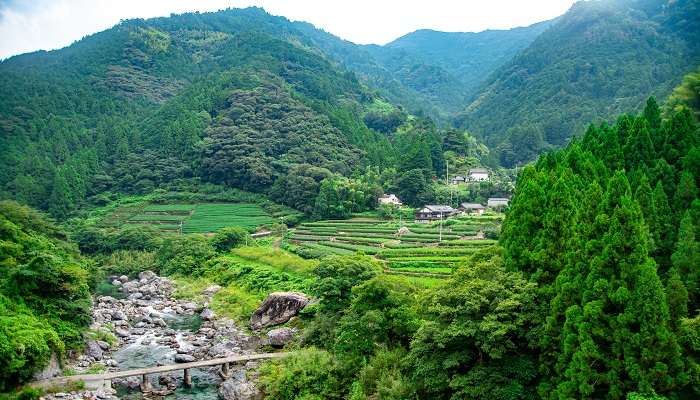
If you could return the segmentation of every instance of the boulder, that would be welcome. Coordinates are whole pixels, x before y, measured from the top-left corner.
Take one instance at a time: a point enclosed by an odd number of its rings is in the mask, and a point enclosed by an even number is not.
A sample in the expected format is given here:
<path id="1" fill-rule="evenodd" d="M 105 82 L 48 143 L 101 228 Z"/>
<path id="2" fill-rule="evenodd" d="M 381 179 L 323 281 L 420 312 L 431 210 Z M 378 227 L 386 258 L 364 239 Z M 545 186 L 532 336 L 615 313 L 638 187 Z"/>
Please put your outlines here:
<path id="1" fill-rule="evenodd" d="M 118 321 L 122 320 L 126 320 L 126 316 L 125 316 L 124 312 L 117 310 L 118 311 L 114 311 L 111 316 L 112 316 L 112 320 Z"/>
<path id="2" fill-rule="evenodd" d="M 222 287 L 218 285 L 212 285 L 203 290 L 202 293 L 203 294 L 207 296 L 212 296 L 220 290 L 221 290 Z"/>
<path id="3" fill-rule="evenodd" d="M 200 315 L 201 318 L 206 321 L 210 321 L 214 319 L 215 318 L 215 314 L 212 310 L 207 308 L 208 309 L 203 310 Z"/>
<path id="4" fill-rule="evenodd" d="M 110 346 L 110 344 L 104 341 L 99 341 L 98 339 L 97 343 L 102 350 L 105 351 L 109 350 Z"/>
<path id="5" fill-rule="evenodd" d="M 219 397 L 224 400 L 262 400 L 263 398 L 262 392 L 259 390 L 255 383 L 246 379 L 244 371 L 236 371 L 232 377 L 223 382 L 219 389 Z"/>
<path id="6" fill-rule="evenodd" d="M 282 347 L 293 340 L 294 334 L 297 332 L 294 329 L 285 327 L 269 331 L 267 335 L 269 340 L 270 345 L 277 347 Z"/>
<path id="7" fill-rule="evenodd" d="M 129 281 L 129 280 L 128 276 L 124 275 L 121 275 L 118 279 L 123 283 L 125 283 Z"/>
<path id="8" fill-rule="evenodd" d="M 126 329 L 119 328 L 115 329 L 115 334 L 119 337 L 128 337 L 130 336 L 130 332 Z"/>
<path id="9" fill-rule="evenodd" d="M 305 294 L 297 292 L 276 292 L 270 294 L 256 310 L 251 317 L 251 329 L 258 330 L 267 327 L 282 324 L 288 321 L 307 305 L 309 304 L 309 299 Z"/>
<path id="10" fill-rule="evenodd" d="M 101 360 L 103 357 L 103 351 L 99 344 L 94 340 L 90 340 L 86 342 L 86 347 L 85 354 L 90 357 L 91 357 L 96 360 Z"/>
<path id="11" fill-rule="evenodd" d="M 52 352 L 50 357 L 49 362 L 44 369 L 34 374 L 34 380 L 43 380 L 53 378 L 59 376 L 63 374 L 58 358 L 56 354 Z"/>
<path id="12" fill-rule="evenodd" d="M 122 282 L 119 280 L 116 279 L 112 281 L 112 285 L 117 286 L 117 287 L 122 285 Z"/>
<path id="13" fill-rule="evenodd" d="M 193 362 L 195 361 L 195 357 L 189 354 L 176 354 L 174 358 L 174 361 L 178 363 L 184 363 Z"/>
<path id="14" fill-rule="evenodd" d="M 149 281 L 156 277 L 156 275 L 154 272 L 150 271 L 142 271 L 144 272 L 140 272 L 138 276 L 140 282 L 141 281 Z"/>

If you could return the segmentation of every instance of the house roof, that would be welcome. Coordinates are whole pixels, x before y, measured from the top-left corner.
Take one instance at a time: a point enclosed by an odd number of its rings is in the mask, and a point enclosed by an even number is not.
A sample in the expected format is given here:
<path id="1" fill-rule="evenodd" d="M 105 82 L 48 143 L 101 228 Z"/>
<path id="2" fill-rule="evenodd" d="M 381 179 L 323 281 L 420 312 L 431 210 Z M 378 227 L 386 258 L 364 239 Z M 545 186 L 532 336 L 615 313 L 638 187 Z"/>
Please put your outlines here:
<path id="1" fill-rule="evenodd" d="M 477 203 L 461 203 L 461 207 L 465 209 L 482 209 L 486 208 L 482 205 Z"/>
<path id="2" fill-rule="evenodd" d="M 453 177 L 453 180 L 464 180 L 466 179 L 462 176 L 460 175 L 456 175 L 458 176 Z"/>
<path id="3" fill-rule="evenodd" d="M 507 198 L 489 198 L 488 201 L 506 201 L 506 202 L 510 200 Z"/>
<path id="4" fill-rule="evenodd" d="M 383 194 L 383 195 L 379 197 L 382 198 L 397 198 L 397 196 L 393 194 Z"/>
<path id="5" fill-rule="evenodd" d="M 446 205 L 427 205 L 423 208 L 427 209 L 432 212 L 452 212 L 456 211 L 450 206 Z"/>
<path id="6" fill-rule="evenodd" d="M 488 170 L 484 168 L 473 168 L 469 170 L 469 174 L 481 173 L 482 174 L 488 174 Z"/>

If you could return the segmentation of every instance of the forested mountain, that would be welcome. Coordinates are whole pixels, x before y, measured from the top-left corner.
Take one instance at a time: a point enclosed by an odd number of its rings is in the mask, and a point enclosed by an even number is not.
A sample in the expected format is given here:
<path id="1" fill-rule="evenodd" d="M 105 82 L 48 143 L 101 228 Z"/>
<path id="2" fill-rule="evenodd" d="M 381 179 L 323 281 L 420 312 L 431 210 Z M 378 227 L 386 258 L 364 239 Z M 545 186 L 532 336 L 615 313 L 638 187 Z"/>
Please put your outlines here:
<path id="1" fill-rule="evenodd" d="M 476 33 L 470 32 L 442 32 L 425 29 L 416 31 L 403 36 L 383 46 L 365 46 L 373 55 L 407 86 L 428 94 L 447 111 L 456 111 L 464 105 L 465 97 L 453 98 L 451 92 L 442 89 L 454 85 L 461 95 L 467 97 L 474 93 L 481 83 L 495 70 L 508 62 L 520 51 L 530 45 L 532 41 L 551 25 L 553 21 L 545 21 L 530 26 L 504 30 L 488 30 Z M 439 83 L 432 83 L 431 79 Z"/>
<path id="2" fill-rule="evenodd" d="M 667 96 L 683 75 L 696 67 L 700 61 L 700 2 L 693 0 L 667 2 L 651 0 L 579 1 L 566 14 L 559 18 L 528 47 L 490 77 L 486 84 L 457 118 L 457 123 L 485 139 L 489 146 L 496 149 L 503 164 L 511 166 L 533 159 L 539 153 L 553 146 L 563 146 L 574 134 L 582 134 L 585 126 L 591 121 L 608 119 L 626 110 L 639 109 L 648 96 L 655 95 L 660 98 Z"/>
<path id="3" fill-rule="evenodd" d="M 17 56 L 0 63 L 0 130 L 0 185 L 3 195 L 48 210 L 60 218 L 87 198 L 108 191 L 144 193 L 165 182 L 194 177 L 249 189 L 266 188 L 294 164 L 307 164 L 344 174 L 361 165 L 382 165 L 393 160 L 387 137 L 366 127 L 363 116 L 376 97 L 351 74 L 336 68 L 322 57 L 286 40 L 287 26 L 257 8 L 206 14 L 187 14 L 170 18 L 125 21 L 112 29 L 90 36 L 65 49 Z M 246 173 L 232 180 L 230 174 L 238 174 L 242 168 Z"/>

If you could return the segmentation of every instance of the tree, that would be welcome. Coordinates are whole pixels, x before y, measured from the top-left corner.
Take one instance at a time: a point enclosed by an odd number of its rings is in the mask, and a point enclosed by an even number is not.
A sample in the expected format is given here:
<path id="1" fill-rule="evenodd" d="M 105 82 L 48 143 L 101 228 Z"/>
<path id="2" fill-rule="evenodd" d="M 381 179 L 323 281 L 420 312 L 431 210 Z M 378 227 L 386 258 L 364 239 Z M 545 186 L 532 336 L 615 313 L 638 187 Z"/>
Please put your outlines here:
<path id="1" fill-rule="evenodd" d="M 675 271 L 681 278 L 687 291 L 688 301 L 688 309 L 693 310 L 700 308 L 700 244 L 696 239 L 695 228 L 690 212 L 686 211 L 681 221 L 678 233 L 678 240 L 674 251 L 671 257 L 672 265 Z"/>
<path id="2" fill-rule="evenodd" d="M 422 203 L 430 198 L 428 181 L 422 169 L 413 169 L 401 174 L 397 182 L 398 192 L 399 197 L 407 204 L 414 206 L 420 206 Z"/>
<path id="3" fill-rule="evenodd" d="M 653 229 L 653 235 L 655 246 L 654 256 L 661 261 L 661 265 L 667 267 L 672 252 L 675 235 L 673 223 L 673 214 L 669 205 L 667 197 L 661 182 L 657 182 L 657 184 L 652 195 L 653 207 L 656 214 L 654 218 L 655 223 Z"/>
<path id="4" fill-rule="evenodd" d="M 531 398 L 533 380 L 537 374 L 534 360 L 527 355 L 527 342 L 525 335 L 529 328 L 530 314 L 535 294 L 535 285 L 529 282 L 519 273 L 513 273 L 505 271 L 499 256 L 489 260 L 476 262 L 459 268 L 446 284 L 430 291 L 422 305 L 425 321 L 420 327 L 411 344 L 410 356 L 412 376 L 418 388 L 418 397 L 435 399 L 466 398 L 480 399 Z"/>
<path id="5" fill-rule="evenodd" d="M 219 252 L 225 252 L 246 242 L 249 237 L 249 233 L 244 229 L 240 227 L 226 227 L 217 231 L 211 240 L 213 247 Z"/>

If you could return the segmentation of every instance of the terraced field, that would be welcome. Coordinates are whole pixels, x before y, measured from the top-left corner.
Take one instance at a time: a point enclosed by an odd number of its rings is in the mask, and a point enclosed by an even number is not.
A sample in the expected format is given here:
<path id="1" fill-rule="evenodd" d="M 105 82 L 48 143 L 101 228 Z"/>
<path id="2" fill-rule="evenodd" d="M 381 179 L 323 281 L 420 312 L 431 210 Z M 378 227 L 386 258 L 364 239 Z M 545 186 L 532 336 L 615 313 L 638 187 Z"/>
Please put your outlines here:
<path id="1" fill-rule="evenodd" d="M 144 224 L 155 226 L 165 233 L 210 233 L 225 227 L 236 226 L 251 230 L 263 225 L 270 225 L 274 220 L 261 207 L 255 204 L 235 203 L 201 203 L 197 204 L 151 204 L 137 209 L 133 208 L 124 213 L 116 214 L 120 217 L 117 221 L 130 224 Z"/>
<path id="2" fill-rule="evenodd" d="M 385 262 L 387 271 L 399 273 L 426 273 L 438 275 L 446 275 L 451 273 L 454 267 L 478 250 L 496 243 L 494 239 L 483 239 L 484 234 L 491 232 L 495 234 L 499 231 L 503 215 L 491 216 L 467 216 L 452 218 L 444 222 L 441 227 L 439 223 L 427 224 L 401 224 L 397 221 L 390 222 L 369 218 L 323 221 L 303 224 L 287 237 L 287 249 L 309 257 L 318 257 L 329 254 L 349 255 L 359 252 L 373 256 Z"/>

